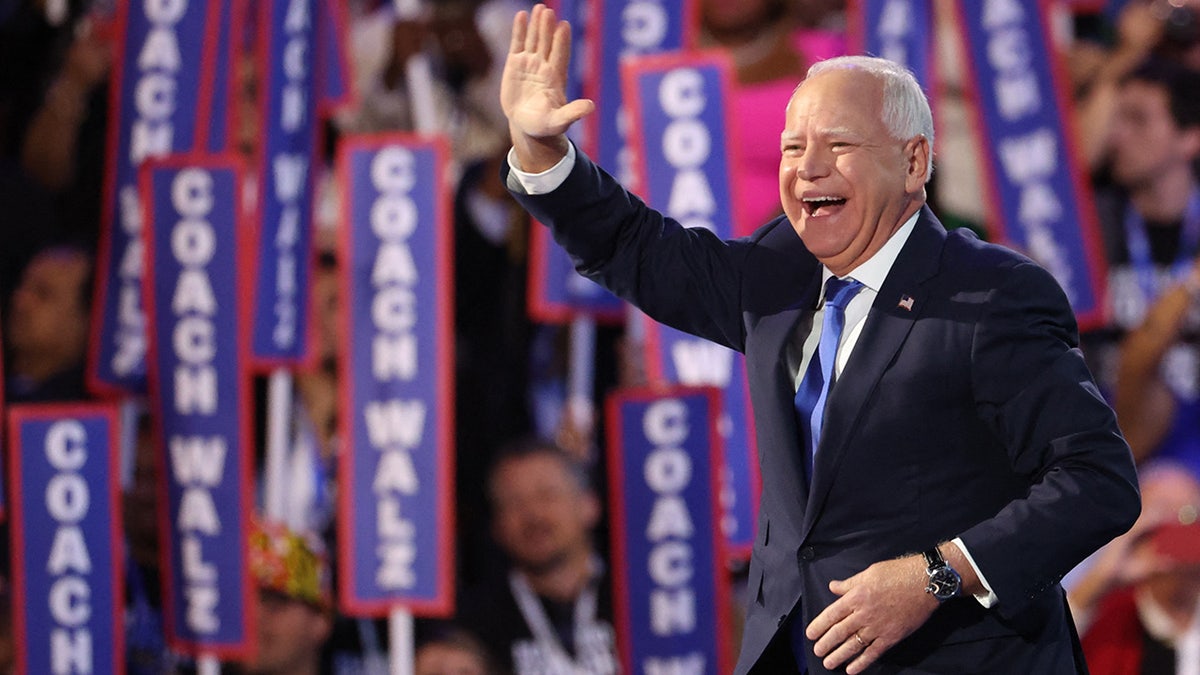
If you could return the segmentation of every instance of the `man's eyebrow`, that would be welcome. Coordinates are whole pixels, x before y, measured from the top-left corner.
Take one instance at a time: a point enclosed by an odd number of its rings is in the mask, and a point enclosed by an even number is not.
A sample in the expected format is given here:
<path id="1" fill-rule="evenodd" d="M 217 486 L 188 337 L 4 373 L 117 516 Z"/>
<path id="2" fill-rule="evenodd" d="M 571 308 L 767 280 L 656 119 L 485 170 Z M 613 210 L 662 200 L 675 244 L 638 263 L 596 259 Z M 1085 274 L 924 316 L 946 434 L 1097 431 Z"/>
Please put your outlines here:
<path id="1" fill-rule="evenodd" d="M 812 135 L 824 137 L 836 136 L 843 137 L 847 136 L 854 137 L 862 136 L 851 127 L 841 126 L 837 127 L 830 127 L 816 130 Z M 781 135 L 781 141 L 787 141 L 801 138 L 806 135 L 796 132 L 790 132 L 785 130 Z"/>
<path id="2" fill-rule="evenodd" d="M 858 136 L 859 134 L 855 132 L 855 130 L 849 127 L 840 126 L 838 127 L 832 127 L 820 130 L 818 130 L 818 134 L 825 136 Z"/>

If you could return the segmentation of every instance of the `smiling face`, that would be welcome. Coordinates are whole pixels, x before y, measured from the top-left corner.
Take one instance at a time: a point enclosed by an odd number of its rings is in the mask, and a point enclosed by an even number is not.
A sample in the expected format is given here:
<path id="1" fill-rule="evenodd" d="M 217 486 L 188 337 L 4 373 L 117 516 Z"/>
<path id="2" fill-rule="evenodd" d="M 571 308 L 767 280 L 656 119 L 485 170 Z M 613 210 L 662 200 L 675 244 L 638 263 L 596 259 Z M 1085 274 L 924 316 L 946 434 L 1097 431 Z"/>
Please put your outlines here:
<path id="1" fill-rule="evenodd" d="M 1118 92 L 1116 110 L 1110 141 L 1112 171 L 1119 184 L 1131 190 L 1143 189 L 1174 173 L 1190 171 L 1192 162 L 1200 151 L 1200 136 L 1195 129 L 1182 129 L 1172 117 L 1170 95 L 1165 85 L 1134 79 L 1124 84 Z"/>
<path id="2" fill-rule="evenodd" d="M 490 488 L 495 515 L 493 530 L 496 540 L 518 566 L 534 574 L 542 574 L 568 561 L 589 556 L 591 552 L 590 532 L 600 514 L 596 497 L 577 483 L 564 459 L 548 453 L 534 453 L 526 456 L 507 458 L 493 469 Z"/>
<path id="3" fill-rule="evenodd" d="M 788 105 L 785 129 L 781 136 L 780 193 L 785 213 L 810 252 L 838 276 L 843 276 L 876 253 L 899 227 L 925 202 L 924 186 L 929 160 L 929 143 L 922 135 L 907 139 L 895 139 L 882 120 L 883 83 L 879 77 L 858 68 L 836 68 L 812 75 L 797 89 Z"/>

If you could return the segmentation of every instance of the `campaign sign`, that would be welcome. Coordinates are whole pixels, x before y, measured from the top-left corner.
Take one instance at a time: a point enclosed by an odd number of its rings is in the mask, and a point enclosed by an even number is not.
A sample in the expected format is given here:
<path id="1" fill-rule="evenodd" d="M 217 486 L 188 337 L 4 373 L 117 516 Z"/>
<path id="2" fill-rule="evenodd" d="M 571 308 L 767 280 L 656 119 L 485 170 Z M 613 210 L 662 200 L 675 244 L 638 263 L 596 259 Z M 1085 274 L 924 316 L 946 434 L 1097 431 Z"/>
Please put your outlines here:
<path id="1" fill-rule="evenodd" d="M 339 464 L 339 599 L 346 613 L 381 617 L 398 605 L 420 614 L 445 615 L 453 610 L 453 346 L 452 232 L 445 173 L 448 151 L 444 142 L 393 134 L 344 138 L 338 152 L 338 176 L 344 197 L 343 251 L 345 255 L 341 301 L 344 352 L 340 363 L 341 433 L 346 445 Z"/>
<path id="2" fill-rule="evenodd" d="M 567 323 L 577 315 L 586 315 L 604 323 L 617 324 L 625 319 L 625 306 L 621 300 L 594 282 L 578 274 L 568 254 L 554 242 L 546 228 L 535 225 L 530 231 L 530 259 L 527 307 L 530 318 L 543 323 Z M 590 67 L 589 61 L 596 56 L 589 48 L 592 37 L 588 28 L 600 3 L 589 4 L 583 0 L 561 0 L 550 3 L 560 18 L 570 22 L 573 46 L 567 82 L 567 96 L 570 101 L 583 97 L 591 77 L 598 76 L 598 69 Z M 575 123 L 568 131 L 568 135 L 578 148 L 585 149 L 590 147 L 596 115 L 590 115 Z"/>
<path id="3" fill-rule="evenodd" d="M 625 673 L 726 673 L 732 670 L 729 627 L 729 583 L 723 567 L 722 540 L 716 524 L 720 516 L 717 508 L 719 453 L 715 423 L 718 413 L 718 397 L 715 389 L 676 388 L 652 391 L 618 391 L 608 399 L 609 440 L 608 461 L 612 531 L 614 586 L 623 591 L 615 595 L 615 626 Z"/>
<path id="4" fill-rule="evenodd" d="M 210 111 L 202 106 L 204 42 L 209 31 L 209 3 L 192 0 L 121 0 L 117 12 L 117 54 L 110 83 L 107 150 L 101 218 L 101 230 L 89 352 L 88 383 L 91 388 L 101 393 L 144 392 L 146 372 L 146 321 L 141 294 L 143 254 L 141 236 L 142 228 L 137 171 L 144 159 L 194 149 L 201 128 L 200 115 L 207 117 Z"/>
<path id="5" fill-rule="evenodd" d="M 588 26 L 591 20 L 591 13 L 600 3 L 589 3 L 585 0 L 549 0 L 546 5 L 554 9 L 559 19 L 567 21 L 571 28 L 571 41 L 572 47 L 566 89 L 567 100 L 574 100 L 584 97 L 586 84 L 596 71 L 589 61 L 592 55 L 589 46 Z M 578 121 L 567 130 L 567 136 L 581 148 L 589 148 L 588 131 L 595 119 L 595 115 L 589 115 Z"/>
<path id="6" fill-rule="evenodd" d="M 989 197 L 997 235 L 1047 268 L 1066 292 L 1082 329 L 1094 328 L 1103 321 L 1104 284 L 1106 272 L 1094 203 L 1075 153 L 1066 80 L 1050 35 L 1048 0 L 976 0 L 953 3 L 970 66 L 970 83 L 978 102 L 979 134 Z"/>
<path id="7" fill-rule="evenodd" d="M 625 315 L 625 306 L 621 300 L 594 282 L 577 273 L 569 255 L 555 243 L 546 228 L 535 223 L 530 232 L 530 253 L 529 282 L 527 294 L 527 310 L 530 317 L 538 322 L 554 324 L 568 323 L 577 315 L 592 316 L 599 322 L 611 324 L 621 323 Z"/>
<path id="8" fill-rule="evenodd" d="M 8 459 L 12 499 L 13 641 L 19 673 L 74 674 L 124 674 L 124 625 L 123 548 L 118 469 L 120 465 L 116 410 L 110 406 L 93 404 L 64 404 L 15 406 L 9 413 L 9 434 L 13 447 Z"/>
<path id="9" fill-rule="evenodd" d="M 142 187 L 145 200 L 147 267 L 145 295 L 150 321 L 150 403 L 162 452 L 160 465 L 160 535 L 163 547 L 162 573 L 166 637 L 173 648 L 187 653 L 239 658 L 253 652 L 256 603 L 250 600 L 254 587 L 247 565 L 252 504 L 253 448 L 246 339 L 248 303 L 243 292 L 248 247 L 239 224 L 243 173 L 232 159 L 180 157 L 150 163 L 143 168 Z"/>
<path id="10" fill-rule="evenodd" d="M 210 154 L 218 154 L 232 148 L 233 139 L 230 134 L 235 128 L 233 123 L 238 93 L 237 87 L 238 51 L 245 9 L 244 0 L 209 0 L 208 10 L 210 14 L 208 25 L 217 27 L 210 39 L 205 41 L 204 50 L 205 89 L 209 100 L 201 102 L 201 110 L 211 111 L 207 117 L 207 126 L 201 128 L 202 138 L 198 139 L 197 146 L 203 148 Z"/>
<path id="11" fill-rule="evenodd" d="M 592 69 L 597 75 L 585 84 L 585 92 L 596 104 L 596 125 L 591 144 L 583 149 L 603 168 L 611 173 L 624 186 L 634 182 L 634 161 L 628 141 L 630 125 L 623 99 L 620 63 L 626 58 L 680 50 L 691 46 L 695 29 L 696 3 L 692 0 L 607 0 L 598 4 L 588 26 L 588 43 L 593 55 L 590 62 L 599 66 Z"/>
<path id="12" fill-rule="evenodd" d="M 561 0 L 560 7 L 563 17 L 573 21 L 573 30 L 583 23 L 584 34 L 583 49 L 576 48 L 572 74 L 580 70 L 594 74 L 588 78 L 575 78 L 583 87 L 577 92 L 596 101 L 598 110 L 586 120 L 582 137 L 575 137 L 582 150 L 626 186 L 633 182 L 631 153 L 627 143 L 628 122 L 625 118 L 619 68 L 614 67 L 623 57 L 677 50 L 690 44 L 694 30 L 695 1 L 691 0 L 608 0 L 592 3 L 590 9 L 580 0 Z M 588 314 L 603 322 L 620 322 L 624 317 L 624 306 L 619 299 L 593 282 L 578 275 L 568 255 L 552 241 L 545 228 L 535 227 L 531 233 L 531 250 L 529 311 L 534 320 L 559 323 L 568 321 L 576 314 Z"/>
<path id="13" fill-rule="evenodd" d="M 312 209 L 316 169 L 314 164 L 320 121 L 318 113 L 319 87 L 317 76 L 318 31 L 315 23 L 323 14 L 317 0 L 263 0 L 259 5 L 259 66 L 264 76 L 260 90 L 264 139 L 259 169 L 260 181 L 251 348 L 255 364 L 268 367 L 299 363 L 310 355 L 309 285 L 312 274 Z"/>
<path id="14" fill-rule="evenodd" d="M 935 62 L 933 40 L 935 32 L 932 0 L 852 0 L 848 8 L 851 20 L 849 25 L 852 48 L 858 53 L 882 57 L 905 66 L 912 71 L 926 92 L 934 91 L 933 67 Z"/>
<path id="15" fill-rule="evenodd" d="M 634 132 L 630 137 L 641 163 L 636 173 L 646 179 L 638 185 L 648 204 L 686 227 L 703 228 L 724 239 L 732 237 L 735 199 L 731 168 L 735 163 L 729 142 L 732 69 L 723 53 L 691 53 L 634 58 L 623 65 Z M 647 352 L 647 372 L 651 381 L 720 388 L 723 412 L 719 427 L 725 448 L 722 530 L 728 539 L 731 552 L 748 555 L 753 542 L 755 509 L 758 491 L 757 458 L 743 356 L 727 348 L 649 320 L 645 325 Z"/>
<path id="16" fill-rule="evenodd" d="M 349 28 L 348 9 L 347 4 L 339 0 L 319 0 L 323 18 L 318 24 L 317 29 L 320 45 L 318 56 L 319 82 L 320 86 L 319 99 L 319 107 L 324 114 L 330 114 L 339 108 L 353 105 L 354 98 L 350 82 L 350 68 L 348 60 L 346 42 Z"/>

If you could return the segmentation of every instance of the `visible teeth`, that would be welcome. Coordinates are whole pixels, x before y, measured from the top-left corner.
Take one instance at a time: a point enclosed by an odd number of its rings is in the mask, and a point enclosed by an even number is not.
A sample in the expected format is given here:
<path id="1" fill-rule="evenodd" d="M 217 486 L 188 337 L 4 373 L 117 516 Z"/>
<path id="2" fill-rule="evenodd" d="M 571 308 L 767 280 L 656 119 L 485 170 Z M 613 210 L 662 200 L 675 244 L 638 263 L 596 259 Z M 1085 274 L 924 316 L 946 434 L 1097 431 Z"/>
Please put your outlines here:
<path id="1" fill-rule="evenodd" d="M 804 198 L 804 201 L 809 202 L 822 202 L 839 201 L 843 198 L 831 196 L 823 196 L 821 197 L 816 197 Z"/>

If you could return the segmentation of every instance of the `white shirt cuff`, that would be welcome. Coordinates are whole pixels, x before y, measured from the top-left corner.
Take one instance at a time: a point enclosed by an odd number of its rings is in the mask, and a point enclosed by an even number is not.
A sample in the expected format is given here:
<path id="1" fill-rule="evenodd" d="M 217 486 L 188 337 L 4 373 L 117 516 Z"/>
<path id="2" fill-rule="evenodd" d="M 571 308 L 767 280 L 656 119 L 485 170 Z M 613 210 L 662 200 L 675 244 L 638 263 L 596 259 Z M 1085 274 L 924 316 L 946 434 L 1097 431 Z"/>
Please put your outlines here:
<path id="1" fill-rule="evenodd" d="M 515 177 L 520 190 L 529 195 L 539 195 L 551 192 L 557 188 L 565 181 L 573 167 L 576 157 L 576 150 L 573 143 L 568 143 L 568 150 L 566 155 L 554 166 L 540 173 L 527 173 L 519 167 L 516 160 L 515 149 L 510 149 L 506 159 L 511 169 L 509 177 Z M 510 178 L 510 189 L 518 190 L 517 186 L 513 185 Z"/>
<path id="2" fill-rule="evenodd" d="M 963 554 L 975 572 L 986 593 L 978 594 L 974 594 L 974 598 L 985 608 L 990 608 L 997 604 L 999 599 L 991 588 L 979 567 L 975 562 L 961 538 L 956 538 L 951 541 Z"/>

